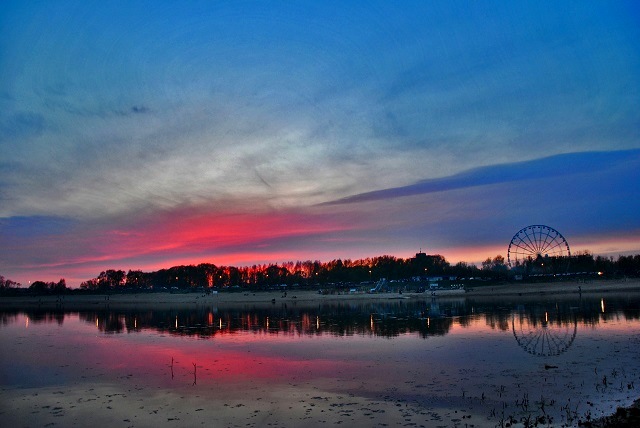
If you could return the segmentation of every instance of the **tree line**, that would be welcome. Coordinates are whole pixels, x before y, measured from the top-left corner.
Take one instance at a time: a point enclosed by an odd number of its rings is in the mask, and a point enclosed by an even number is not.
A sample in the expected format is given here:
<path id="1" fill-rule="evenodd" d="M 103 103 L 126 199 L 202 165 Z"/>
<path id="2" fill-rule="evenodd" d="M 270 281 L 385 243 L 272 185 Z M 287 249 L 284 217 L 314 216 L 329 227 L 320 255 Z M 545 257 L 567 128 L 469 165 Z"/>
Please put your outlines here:
<path id="1" fill-rule="evenodd" d="M 387 255 L 356 260 L 346 259 L 336 259 L 328 262 L 312 261 L 300 261 L 275 264 L 259 264 L 243 267 L 219 266 L 209 263 L 177 266 L 150 272 L 109 269 L 102 272 L 96 277 L 81 283 L 80 288 L 86 290 L 168 289 L 223 288 L 239 287 L 257 290 L 272 288 L 283 285 L 292 286 L 335 286 L 347 284 L 372 283 L 384 278 L 388 280 L 427 280 L 434 277 L 444 277 L 460 279 L 479 278 L 490 281 L 504 281 L 512 279 L 517 275 L 526 277 L 545 276 L 564 274 L 598 274 L 605 277 L 640 277 L 640 255 L 619 256 L 618 258 L 597 256 L 585 251 L 567 258 L 548 258 L 530 259 L 515 267 L 509 267 L 503 256 L 497 255 L 482 262 L 480 267 L 462 261 L 452 265 L 441 255 L 428 255 L 421 252 L 412 258 L 400 258 Z M 57 293 L 68 290 L 64 278 L 56 282 L 36 281 L 28 286 L 31 291 Z M 0 276 L 0 291 L 21 287 L 19 283 Z"/>
<path id="2" fill-rule="evenodd" d="M 152 272 L 143 272 L 139 270 L 105 270 L 96 277 L 82 283 L 80 287 L 88 290 L 105 289 L 162 287 L 184 289 L 200 287 L 209 288 L 226 288 L 236 286 L 253 289 L 263 289 L 283 285 L 292 285 L 307 286 L 346 283 L 359 283 L 369 281 L 376 281 L 381 278 L 392 279 L 401 279 L 428 274 L 442 275 L 451 267 L 441 255 L 429 256 L 424 261 L 416 262 L 412 259 L 404 259 L 386 255 L 377 257 L 356 260 L 346 259 L 336 259 L 329 262 L 309 261 L 286 262 L 277 264 L 260 264 L 242 267 L 228 266 L 218 266 L 208 263 L 196 265 L 177 266 Z"/>
<path id="3" fill-rule="evenodd" d="M 168 289 L 221 288 L 239 287 L 257 290 L 273 288 L 281 285 L 314 286 L 323 287 L 376 282 L 382 278 L 389 280 L 425 280 L 436 277 L 463 279 L 473 278 L 491 281 L 504 281 L 513 279 L 516 274 L 532 275 L 587 274 L 599 273 L 607 277 L 619 276 L 640 277 L 640 255 L 612 257 L 596 256 L 588 252 L 582 252 L 566 260 L 544 258 L 540 260 L 529 260 L 513 269 L 508 266 L 504 257 L 499 255 L 481 262 L 481 267 L 464 262 L 450 264 L 443 256 L 420 253 L 411 258 L 401 258 L 388 255 L 354 260 L 348 259 L 335 259 L 328 262 L 312 261 L 291 261 L 278 264 L 260 264 L 242 267 L 228 266 L 218 266 L 209 263 L 177 266 L 152 272 L 144 272 L 140 270 L 105 270 L 96 277 L 82 283 L 81 288 L 89 290 L 139 288 L 145 289 L 163 287 Z"/>

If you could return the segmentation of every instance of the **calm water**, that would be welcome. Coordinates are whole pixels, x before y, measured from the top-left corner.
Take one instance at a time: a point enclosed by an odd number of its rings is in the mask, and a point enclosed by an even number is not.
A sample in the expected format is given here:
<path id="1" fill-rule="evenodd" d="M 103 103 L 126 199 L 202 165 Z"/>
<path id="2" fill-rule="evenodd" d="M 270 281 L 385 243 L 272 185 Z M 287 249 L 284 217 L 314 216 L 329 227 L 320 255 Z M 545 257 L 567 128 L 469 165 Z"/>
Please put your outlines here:
<path id="1" fill-rule="evenodd" d="M 538 421 L 555 426 L 577 425 L 579 419 L 601 416 L 640 397 L 640 295 L 606 295 L 599 297 L 552 300 L 505 300 L 498 302 L 465 299 L 332 304 L 260 305 L 221 307 L 202 305 L 160 310 L 110 309 L 106 306 L 90 311 L 71 312 L 39 310 L 0 312 L 0 417 L 18 426 L 85 426 L 88 421 L 123 426 L 210 426 L 309 426 L 342 424 L 368 426 L 497 426 L 510 421 Z"/>

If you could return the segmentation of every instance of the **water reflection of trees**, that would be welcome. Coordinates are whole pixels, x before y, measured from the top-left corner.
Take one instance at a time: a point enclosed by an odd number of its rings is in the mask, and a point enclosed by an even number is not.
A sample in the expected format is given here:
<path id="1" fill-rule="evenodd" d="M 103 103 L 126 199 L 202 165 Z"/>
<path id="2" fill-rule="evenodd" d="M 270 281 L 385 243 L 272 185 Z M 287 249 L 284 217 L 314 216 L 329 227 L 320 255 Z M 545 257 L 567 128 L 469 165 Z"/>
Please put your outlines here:
<path id="1" fill-rule="evenodd" d="M 194 336 L 205 338 L 242 332 L 250 332 L 258 334 L 313 335 L 331 334 L 337 336 L 367 335 L 372 336 L 393 337 L 408 333 L 416 333 L 425 338 L 435 335 L 445 335 L 453 323 L 451 307 L 435 311 L 431 304 L 422 302 L 396 303 L 348 304 L 324 304 L 313 307 L 292 305 L 252 306 L 224 309 L 218 309 L 214 307 L 200 307 L 192 309 L 152 310 L 143 311 L 127 310 L 92 311 L 79 313 L 80 319 L 95 324 L 100 331 L 111 333 L 131 332 L 146 329 L 153 329 L 163 333 Z"/>
<path id="2" fill-rule="evenodd" d="M 77 314 L 81 320 L 93 324 L 101 331 L 107 333 L 128 333 L 150 329 L 173 335 L 185 335 L 206 338 L 241 332 L 250 332 L 258 334 L 313 335 L 329 334 L 339 336 L 355 335 L 389 337 L 410 333 L 425 338 L 447 334 L 454 322 L 465 328 L 482 317 L 488 327 L 505 331 L 513 329 L 512 318 L 516 313 L 518 318 L 533 328 L 549 322 L 555 326 L 570 326 L 576 323 L 592 326 L 604 321 L 621 319 L 636 320 L 640 317 L 637 301 L 620 298 L 561 300 L 544 302 L 539 300 L 523 301 L 502 301 L 463 299 L 448 300 L 440 299 L 336 303 L 309 305 L 302 304 L 250 305 L 226 308 L 218 308 L 214 306 L 180 307 L 172 309 L 113 309 L 106 308 L 69 312 L 60 309 L 52 310 L 36 309 L 5 311 L 0 313 L 1 324 L 10 324 L 19 313 L 24 313 L 33 323 L 44 322 L 63 323 L 65 315 Z"/>
<path id="3" fill-rule="evenodd" d="M 488 326 L 504 331 L 512 329 L 512 314 L 516 313 L 533 326 L 538 326 L 543 322 L 547 322 L 551 315 L 553 325 L 568 326 L 577 323 L 587 326 L 595 326 L 602 322 L 619 320 L 621 317 L 627 320 L 636 320 L 640 318 L 640 309 L 637 301 L 633 301 L 625 298 L 614 298 L 607 298 L 568 300 L 557 300 L 541 301 L 537 300 L 512 302 L 471 302 L 476 313 L 482 313 Z"/>
<path id="4" fill-rule="evenodd" d="M 65 316 L 70 313 L 62 310 L 40 309 L 35 310 L 30 310 L 26 311 L 22 310 L 10 310 L 0 311 L 0 325 L 8 325 L 17 321 L 19 315 L 23 313 L 28 317 L 30 322 L 35 324 L 42 323 L 56 323 L 62 326 Z"/>

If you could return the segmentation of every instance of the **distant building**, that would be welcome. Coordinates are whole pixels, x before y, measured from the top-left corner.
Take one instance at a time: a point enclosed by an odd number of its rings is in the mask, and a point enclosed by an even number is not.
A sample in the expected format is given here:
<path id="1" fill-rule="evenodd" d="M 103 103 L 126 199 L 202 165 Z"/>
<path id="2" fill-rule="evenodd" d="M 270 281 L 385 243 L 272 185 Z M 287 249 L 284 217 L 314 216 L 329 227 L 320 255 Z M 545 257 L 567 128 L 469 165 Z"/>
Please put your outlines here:
<path id="1" fill-rule="evenodd" d="M 415 257 L 411 259 L 414 264 L 418 266 L 422 266 L 427 267 L 437 266 L 441 265 L 446 262 L 443 256 L 439 255 L 429 255 L 421 251 L 416 253 Z"/>
<path id="2" fill-rule="evenodd" d="M 427 254 L 426 254 L 421 251 L 418 253 L 416 253 L 415 257 L 412 259 L 415 261 L 427 260 Z"/>
<path id="3" fill-rule="evenodd" d="M 420 250 L 411 261 L 413 268 L 414 275 L 419 275 L 423 280 L 426 277 L 436 275 L 443 275 L 449 265 L 443 256 L 439 255 L 430 255 L 425 253 Z M 442 278 L 438 279 L 442 281 Z"/>

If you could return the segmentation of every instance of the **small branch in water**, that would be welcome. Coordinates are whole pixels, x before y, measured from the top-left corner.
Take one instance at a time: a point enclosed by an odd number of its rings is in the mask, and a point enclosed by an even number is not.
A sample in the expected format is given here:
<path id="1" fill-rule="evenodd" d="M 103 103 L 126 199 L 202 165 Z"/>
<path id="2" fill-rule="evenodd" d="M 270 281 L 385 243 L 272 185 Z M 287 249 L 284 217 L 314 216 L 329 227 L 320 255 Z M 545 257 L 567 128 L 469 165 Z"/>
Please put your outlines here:
<path id="1" fill-rule="evenodd" d="M 194 377 L 193 385 L 196 385 L 197 381 L 196 368 L 196 363 L 192 363 L 194 368 L 194 369 L 193 373 Z"/>

